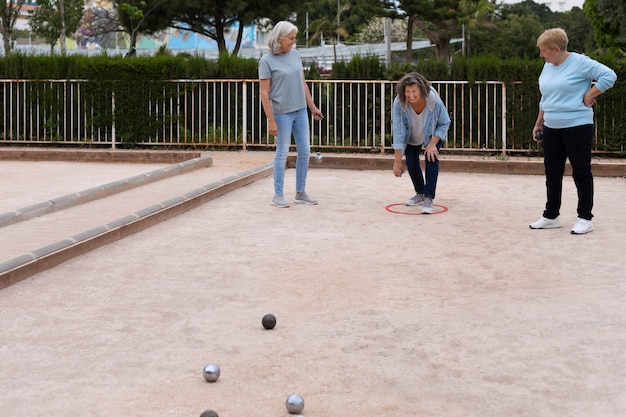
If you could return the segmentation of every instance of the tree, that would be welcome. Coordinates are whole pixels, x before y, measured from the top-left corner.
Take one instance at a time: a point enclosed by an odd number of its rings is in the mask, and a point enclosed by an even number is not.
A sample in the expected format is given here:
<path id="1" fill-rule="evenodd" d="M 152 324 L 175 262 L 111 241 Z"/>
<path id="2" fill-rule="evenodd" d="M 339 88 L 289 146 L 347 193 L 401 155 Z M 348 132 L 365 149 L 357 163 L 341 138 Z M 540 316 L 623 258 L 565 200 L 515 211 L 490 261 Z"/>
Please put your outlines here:
<path id="1" fill-rule="evenodd" d="M 126 33 L 128 33 L 130 38 L 128 56 L 134 56 L 136 52 L 136 46 L 139 34 L 152 34 L 160 31 L 168 27 L 172 20 L 171 14 L 171 10 L 166 4 L 169 0 L 132 0 L 118 4 L 118 17 L 120 24 Z"/>
<path id="2" fill-rule="evenodd" d="M 311 42 L 321 37 L 325 32 L 332 40 L 334 59 L 337 63 L 337 54 L 336 47 L 342 36 L 346 39 L 349 35 L 344 25 L 342 25 L 341 16 L 342 13 L 350 9 L 350 4 L 345 2 L 342 6 L 339 2 L 338 5 L 336 17 L 332 18 L 325 16 L 320 19 L 315 21 L 311 24 L 309 29 L 314 31 L 309 40 Z"/>
<path id="3" fill-rule="evenodd" d="M 623 50 L 626 45 L 626 3 L 622 0 L 586 0 L 582 7 L 594 30 L 595 38 L 597 45 L 604 48 L 615 48 Z"/>
<path id="4" fill-rule="evenodd" d="M 61 54 L 65 56 L 66 50 L 65 39 L 66 33 L 75 33 L 82 18 L 84 2 L 81 0 L 38 0 L 38 8 L 31 12 L 30 21 L 30 25 L 33 32 L 47 41 L 51 47 L 51 53 L 53 53 L 56 42 L 60 39 Z"/>
<path id="5" fill-rule="evenodd" d="M 357 40 L 362 43 L 382 43 L 384 40 L 384 30 L 385 18 L 379 17 L 374 17 L 362 28 L 357 37 Z M 393 19 L 391 27 L 391 37 L 396 40 L 405 39 L 407 32 L 407 22 L 403 19 Z"/>
<path id="6" fill-rule="evenodd" d="M 568 33 L 569 43 L 568 49 L 578 52 L 585 53 L 590 53 L 596 49 L 594 38 L 594 31 L 589 20 L 582 9 L 578 7 L 574 7 L 570 11 L 562 13 L 557 13 L 558 17 L 558 21 L 557 26 L 562 28 Z"/>
<path id="7" fill-rule="evenodd" d="M 405 14 L 408 20 L 407 31 L 407 59 L 410 59 L 411 50 L 410 50 L 413 26 L 411 20 L 424 33 L 435 46 L 437 59 L 449 63 L 451 55 L 450 50 L 450 43 L 453 38 L 459 36 L 462 23 L 492 9 L 491 2 L 476 0 L 434 0 L 430 1 L 416 0 L 399 0 L 398 6 Z"/>
<path id="8" fill-rule="evenodd" d="M 3 37 L 4 49 L 5 56 L 11 53 L 12 32 L 21 9 L 25 2 L 25 0 L 9 0 L 7 1 L 0 2 L 0 33 Z"/>
<path id="9" fill-rule="evenodd" d="M 541 22 L 544 28 L 549 28 L 556 27 L 558 20 L 555 13 L 545 4 L 536 3 L 532 0 L 525 0 L 519 3 L 503 5 L 498 8 L 498 20 L 507 20 L 511 15 L 524 16 L 532 15 L 535 16 L 537 21 Z"/>
<path id="10" fill-rule="evenodd" d="M 337 18 L 337 12 L 341 9 L 339 25 L 346 31 L 341 36 L 343 41 L 358 41 L 358 35 L 361 29 L 365 26 L 365 22 L 369 22 L 375 17 L 398 17 L 390 12 L 394 8 L 385 0 L 319 0 L 317 1 L 303 2 L 295 10 L 296 23 L 299 28 L 305 28 L 298 33 L 300 41 L 308 40 L 307 46 L 311 46 L 311 39 L 304 39 L 306 34 L 310 29 L 314 22 L 320 22 L 324 19 L 330 21 Z M 349 3 L 349 7 L 344 6 Z M 383 32 L 379 33 L 382 37 Z"/>
<path id="11" fill-rule="evenodd" d="M 90 7 L 85 10 L 77 32 L 77 39 L 81 45 L 86 46 L 89 42 L 110 48 L 118 46 L 117 39 L 118 35 L 122 30 L 117 15 L 117 10 L 100 7 Z"/>
<path id="12" fill-rule="evenodd" d="M 200 0 L 179 0 L 175 7 L 171 27 L 182 30 L 186 30 L 203 35 L 213 40 L 217 43 L 219 54 L 236 56 L 241 46 L 244 27 L 258 21 L 261 17 L 267 18 L 271 21 L 285 20 L 289 17 L 291 8 L 289 0 L 261 0 L 257 1 L 233 0 L 226 2 L 215 0 L 210 1 Z M 234 25 L 239 27 L 235 44 L 232 52 L 228 50 L 226 39 Z"/>

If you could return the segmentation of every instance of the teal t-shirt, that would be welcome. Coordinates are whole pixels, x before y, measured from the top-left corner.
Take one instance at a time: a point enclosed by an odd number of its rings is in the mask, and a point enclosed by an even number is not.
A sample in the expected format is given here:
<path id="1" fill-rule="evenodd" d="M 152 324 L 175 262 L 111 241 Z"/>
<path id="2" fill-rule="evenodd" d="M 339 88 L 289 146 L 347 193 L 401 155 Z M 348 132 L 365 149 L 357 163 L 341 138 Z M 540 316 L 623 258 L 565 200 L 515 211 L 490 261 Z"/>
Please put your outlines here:
<path id="1" fill-rule="evenodd" d="M 288 52 L 283 54 L 277 54 L 267 53 L 260 59 L 258 69 L 259 79 L 270 79 L 269 97 L 272 107 L 273 114 L 281 114 L 288 113 L 306 108 L 306 99 L 303 84 L 303 67 L 301 57 L 298 51 L 293 49 Z"/>

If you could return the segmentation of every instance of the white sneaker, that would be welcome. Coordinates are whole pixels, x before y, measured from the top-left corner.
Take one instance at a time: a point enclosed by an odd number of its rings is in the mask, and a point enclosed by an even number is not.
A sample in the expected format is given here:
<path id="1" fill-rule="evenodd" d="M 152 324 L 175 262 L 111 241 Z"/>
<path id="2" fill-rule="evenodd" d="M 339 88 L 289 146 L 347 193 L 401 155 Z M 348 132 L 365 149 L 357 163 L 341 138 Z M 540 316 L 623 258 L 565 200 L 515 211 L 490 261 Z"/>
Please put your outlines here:
<path id="1" fill-rule="evenodd" d="M 541 218 L 535 222 L 530 224 L 529 227 L 532 229 L 541 229 L 560 228 L 561 226 L 560 222 L 559 217 L 558 217 L 554 219 L 550 219 L 543 217 Z"/>
<path id="2" fill-rule="evenodd" d="M 575 224 L 571 230 L 572 235 L 573 234 L 585 234 L 590 232 L 593 231 L 593 225 L 591 220 L 581 219 L 583 218 L 578 218 Z"/>

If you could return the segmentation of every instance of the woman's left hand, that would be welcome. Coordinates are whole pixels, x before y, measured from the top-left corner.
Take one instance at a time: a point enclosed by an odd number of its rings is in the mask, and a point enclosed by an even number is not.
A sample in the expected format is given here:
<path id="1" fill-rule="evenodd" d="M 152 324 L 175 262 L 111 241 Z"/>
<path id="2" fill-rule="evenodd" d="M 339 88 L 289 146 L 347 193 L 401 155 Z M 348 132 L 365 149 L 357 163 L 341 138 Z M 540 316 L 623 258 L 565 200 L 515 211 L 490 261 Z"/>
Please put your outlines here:
<path id="1" fill-rule="evenodd" d="M 312 111 L 313 119 L 317 121 L 324 119 L 324 115 L 323 114 L 319 109 L 316 109 Z"/>
<path id="2" fill-rule="evenodd" d="M 583 103 L 586 105 L 584 106 L 590 107 L 596 104 L 596 98 L 594 97 L 592 97 L 591 93 L 590 95 L 591 89 L 589 93 L 588 91 L 583 97 Z"/>
<path id="3" fill-rule="evenodd" d="M 435 162 L 439 157 L 439 152 L 436 146 L 427 146 L 425 149 L 425 156 L 427 160 L 431 162 Z"/>

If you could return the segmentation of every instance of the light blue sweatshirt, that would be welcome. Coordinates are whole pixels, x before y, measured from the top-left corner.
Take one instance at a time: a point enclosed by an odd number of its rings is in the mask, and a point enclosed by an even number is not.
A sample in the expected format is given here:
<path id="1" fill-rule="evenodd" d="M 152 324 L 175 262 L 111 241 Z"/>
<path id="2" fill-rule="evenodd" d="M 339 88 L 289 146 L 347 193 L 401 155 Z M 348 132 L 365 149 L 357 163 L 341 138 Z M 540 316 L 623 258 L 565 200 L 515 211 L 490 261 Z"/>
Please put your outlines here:
<path id="1" fill-rule="evenodd" d="M 591 88 L 592 82 L 596 81 L 596 86 L 602 93 L 613 86 L 617 78 L 616 73 L 608 67 L 584 55 L 570 52 L 569 56 L 558 66 L 546 62 L 539 77 L 539 88 L 542 96 L 538 108 L 544 112 L 544 123 L 547 127 L 557 129 L 593 124 L 593 109 L 585 105 L 583 101 L 584 94 Z"/>

